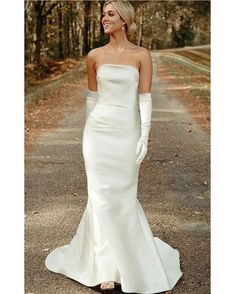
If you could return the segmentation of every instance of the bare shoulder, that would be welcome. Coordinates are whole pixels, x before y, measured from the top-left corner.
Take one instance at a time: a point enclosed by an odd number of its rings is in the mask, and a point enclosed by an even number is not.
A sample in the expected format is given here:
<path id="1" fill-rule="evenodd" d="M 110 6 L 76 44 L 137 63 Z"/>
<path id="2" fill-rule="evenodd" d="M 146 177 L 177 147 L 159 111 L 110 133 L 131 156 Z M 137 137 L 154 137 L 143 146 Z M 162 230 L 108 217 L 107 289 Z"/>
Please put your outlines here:
<path id="1" fill-rule="evenodd" d="M 88 52 L 87 57 L 88 60 L 95 60 L 97 56 L 98 50 L 97 49 L 99 48 L 96 48 L 92 49 Z"/>
<path id="2" fill-rule="evenodd" d="M 138 54 L 139 62 L 140 60 L 140 65 L 150 66 L 152 65 L 152 61 L 151 52 L 149 49 L 143 47 L 139 47 Z"/>
<path id="3" fill-rule="evenodd" d="M 101 56 L 104 54 L 105 46 L 101 46 L 103 47 L 98 47 L 91 50 L 89 52 L 87 56 L 88 59 L 94 61 L 92 62 L 96 62 L 99 58 Z"/>
<path id="4" fill-rule="evenodd" d="M 140 57 L 145 58 L 152 56 L 151 55 L 150 50 L 144 47 L 138 47 L 138 53 Z"/>
<path id="5" fill-rule="evenodd" d="M 88 67 L 95 67 L 98 59 L 102 52 L 101 53 L 101 49 L 99 46 L 98 48 L 94 48 L 89 51 L 87 55 L 86 62 Z"/>

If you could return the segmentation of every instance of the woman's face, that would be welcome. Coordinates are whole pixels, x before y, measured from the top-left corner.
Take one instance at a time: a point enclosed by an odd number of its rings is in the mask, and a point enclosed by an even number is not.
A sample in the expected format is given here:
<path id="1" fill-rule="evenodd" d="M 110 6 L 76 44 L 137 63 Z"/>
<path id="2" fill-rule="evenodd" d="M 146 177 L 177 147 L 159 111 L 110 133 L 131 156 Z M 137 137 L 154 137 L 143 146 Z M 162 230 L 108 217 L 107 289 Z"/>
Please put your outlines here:
<path id="1" fill-rule="evenodd" d="M 114 9 L 112 4 L 110 3 L 103 8 L 102 19 L 102 23 L 104 30 L 104 31 L 106 34 L 113 33 L 122 29 L 122 24 L 124 24 L 124 22 L 121 18 L 117 11 Z"/>

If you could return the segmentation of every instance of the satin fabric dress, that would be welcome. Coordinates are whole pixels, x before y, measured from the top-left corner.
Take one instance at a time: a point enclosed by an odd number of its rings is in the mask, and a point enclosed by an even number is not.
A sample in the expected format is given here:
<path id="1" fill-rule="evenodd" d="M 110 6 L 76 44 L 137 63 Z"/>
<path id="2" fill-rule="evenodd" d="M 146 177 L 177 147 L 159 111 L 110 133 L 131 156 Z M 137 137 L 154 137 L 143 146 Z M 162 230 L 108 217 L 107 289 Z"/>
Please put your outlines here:
<path id="1" fill-rule="evenodd" d="M 54 249 L 46 258 L 45 265 L 51 271 L 65 275 L 87 286 L 94 286 L 106 281 L 114 281 L 121 284 L 122 291 L 128 293 L 157 293 L 167 290 L 172 289 L 183 273 L 180 269 L 179 252 L 158 238 L 153 236 L 149 225 L 142 207 L 137 197 L 138 174 L 140 165 L 136 163 L 137 156 L 135 152 L 137 143 L 140 136 L 140 114 L 138 104 L 138 93 L 139 73 L 138 69 L 130 65 L 104 64 L 97 68 L 98 99 L 94 109 L 90 113 L 86 121 L 83 133 L 83 154 L 87 178 L 88 201 L 75 235 L 69 244 Z"/>

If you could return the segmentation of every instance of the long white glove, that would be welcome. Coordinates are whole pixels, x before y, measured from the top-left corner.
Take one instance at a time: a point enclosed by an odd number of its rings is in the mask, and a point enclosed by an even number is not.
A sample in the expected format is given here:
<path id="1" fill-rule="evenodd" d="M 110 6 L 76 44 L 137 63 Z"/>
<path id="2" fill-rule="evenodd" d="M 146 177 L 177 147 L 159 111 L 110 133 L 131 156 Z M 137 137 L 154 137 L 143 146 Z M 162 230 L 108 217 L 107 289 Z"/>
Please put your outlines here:
<path id="1" fill-rule="evenodd" d="M 90 112 L 94 109 L 97 99 L 97 91 L 92 91 L 88 89 L 88 94 L 86 98 L 86 118 L 88 117 Z"/>
<path id="2" fill-rule="evenodd" d="M 137 164 L 140 164 L 144 158 L 147 152 L 149 135 L 150 128 L 151 124 L 152 106 L 152 102 L 151 93 L 143 93 L 138 95 L 139 97 L 139 104 L 141 123 L 141 136 L 137 144 L 136 150 L 136 154 L 138 154 L 138 157 L 136 161 Z"/>

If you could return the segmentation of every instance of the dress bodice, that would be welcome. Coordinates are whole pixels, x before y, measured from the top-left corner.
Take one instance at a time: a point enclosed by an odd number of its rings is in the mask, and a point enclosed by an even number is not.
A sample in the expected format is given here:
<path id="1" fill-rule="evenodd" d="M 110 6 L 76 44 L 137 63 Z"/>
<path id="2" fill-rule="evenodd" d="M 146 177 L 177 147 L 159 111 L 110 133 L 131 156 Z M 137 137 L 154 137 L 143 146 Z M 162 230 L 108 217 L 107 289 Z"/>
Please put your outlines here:
<path id="1" fill-rule="evenodd" d="M 137 107 L 137 98 L 139 79 L 139 73 L 138 69 L 133 66 L 129 65 L 107 64 L 102 64 L 97 69 L 97 80 L 98 98 L 97 103 L 107 106 L 117 106 L 124 107 L 132 109 Z"/>

